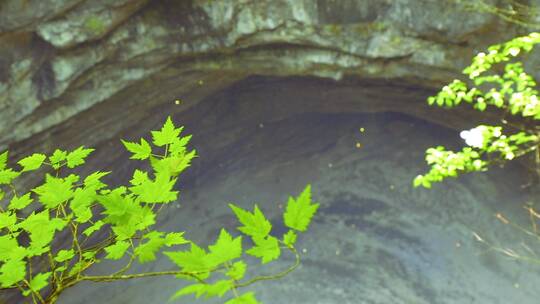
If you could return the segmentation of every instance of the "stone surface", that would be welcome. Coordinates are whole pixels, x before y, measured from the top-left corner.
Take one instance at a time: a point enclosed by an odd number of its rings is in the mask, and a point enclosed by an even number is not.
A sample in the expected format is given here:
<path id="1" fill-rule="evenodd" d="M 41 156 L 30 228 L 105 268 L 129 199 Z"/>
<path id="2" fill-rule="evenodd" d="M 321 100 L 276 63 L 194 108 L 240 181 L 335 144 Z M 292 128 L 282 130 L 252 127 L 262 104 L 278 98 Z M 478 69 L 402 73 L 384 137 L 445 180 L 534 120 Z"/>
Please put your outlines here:
<path id="1" fill-rule="evenodd" d="M 295 195 L 308 183 L 312 183 L 314 199 L 321 203 L 321 208 L 309 231 L 301 236 L 299 246 L 303 253 L 302 267 L 282 280 L 261 283 L 253 286 L 259 298 L 266 304 L 403 303 L 450 304 L 473 303 L 534 303 L 539 296 L 540 271 L 530 264 L 518 263 L 490 250 L 474 238 L 473 233 L 499 246 L 526 253 L 521 242 L 537 252 L 539 243 L 493 217 L 498 211 L 517 224 L 530 225 L 521 206 L 529 197 L 520 188 L 527 176 L 515 166 L 495 170 L 489 174 L 475 174 L 435 186 L 433 190 L 411 189 L 412 178 L 426 169 L 421 156 L 426 147 L 438 144 L 460 146 L 458 132 L 397 113 L 361 113 L 338 107 L 332 112 L 322 113 L 306 107 L 305 100 L 328 91 L 340 91 L 340 86 L 304 80 L 282 80 L 258 78 L 239 84 L 203 101 L 186 112 L 175 114 L 175 120 L 184 123 L 200 156 L 182 179 L 179 205 L 168 205 L 160 222 L 162 231 L 185 230 L 188 236 L 205 244 L 213 242 L 221 226 L 233 232 L 237 224 L 226 204 L 231 201 L 247 209 L 257 202 L 275 224 L 273 232 L 278 235 L 284 232 L 279 215 L 288 195 Z M 183 286 L 182 282 L 166 278 L 151 278 L 113 283 L 84 283 L 66 292 L 59 304 L 81 304 L 89 301 L 121 304 L 166 303 L 170 295 Z M 113 165 L 118 176 L 128 176 L 134 165 L 119 160 L 128 156 L 122 153 L 99 165 L 108 168 Z M 266 267 L 252 265 L 254 273 L 261 274 L 282 269 L 292 262 L 292 256 L 286 255 L 282 261 Z M 135 267 L 141 271 L 170 269 L 172 265 L 163 256 L 156 264 Z M 272 93 L 296 112 L 285 112 L 268 97 Z M 357 94 L 360 101 L 377 98 L 367 90 Z M 95 273 L 109 272 L 111 264 L 95 268 Z M 378 86 L 379 97 L 391 88 Z M 194 299 L 187 298 L 177 303 L 196 303 Z M 118 150 L 114 145 L 104 155 Z M 220 300 L 206 303 L 224 303 Z"/>
<path id="2" fill-rule="evenodd" d="M 340 79 L 344 76 L 381 79 L 398 79 L 403 82 L 422 83 L 427 86 L 439 86 L 457 75 L 475 49 L 482 48 L 488 43 L 511 37 L 515 30 L 489 15 L 464 11 L 451 2 L 428 0 L 398 0 L 394 1 L 364 0 L 314 1 L 310 0 L 242 1 L 223 0 L 217 1 L 196 0 L 182 1 L 162 0 L 158 1 L 134 0 L 65 1 L 56 0 L 38 1 L 5 0 L 0 6 L 0 149 L 67 121 L 84 111 L 144 84 L 159 103 L 170 102 L 170 96 L 156 79 L 177 77 L 179 82 L 197 82 L 194 72 L 202 72 L 210 78 L 238 79 L 248 75 L 289 76 L 316 76 Z M 223 80 L 205 82 L 205 90 L 209 94 L 220 88 Z M 130 98 L 139 103 L 151 102 L 131 93 Z M 177 96 L 190 95 L 188 85 L 185 91 L 177 91 Z"/>

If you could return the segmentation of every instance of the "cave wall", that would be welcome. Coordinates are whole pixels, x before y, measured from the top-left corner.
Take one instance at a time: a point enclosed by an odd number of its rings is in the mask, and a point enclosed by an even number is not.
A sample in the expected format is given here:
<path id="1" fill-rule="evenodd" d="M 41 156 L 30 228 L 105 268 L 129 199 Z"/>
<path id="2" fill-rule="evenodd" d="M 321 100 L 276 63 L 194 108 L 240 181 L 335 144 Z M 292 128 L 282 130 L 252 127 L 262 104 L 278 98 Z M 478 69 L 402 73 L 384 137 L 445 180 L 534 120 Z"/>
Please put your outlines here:
<path id="1" fill-rule="evenodd" d="M 264 1 L 238 0 L 153 0 L 4 0 L 0 4 L 0 148 L 16 147 L 18 142 L 51 136 L 52 127 L 68 128 L 73 119 L 85 121 L 90 130 L 83 140 L 91 147 L 132 127 L 143 128 L 140 124 L 154 108 L 165 107 L 170 112 L 187 110 L 203 98 L 250 75 L 283 76 L 314 76 L 339 80 L 348 77 L 389 80 L 435 88 L 458 75 L 472 54 L 490 43 L 512 37 L 518 30 L 488 14 L 467 11 L 451 1 L 427 0 L 286 0 Z M 177 97 L 185 101 L 182 109 L 172 109 L 172 103 Z M 51 143 L 40 146 L 47 152 L 61 141 L 53 138 Z M 402 102 L 396 112 L 415 104 Z M 108 116 L 98 115 L 106 107 Z"/>

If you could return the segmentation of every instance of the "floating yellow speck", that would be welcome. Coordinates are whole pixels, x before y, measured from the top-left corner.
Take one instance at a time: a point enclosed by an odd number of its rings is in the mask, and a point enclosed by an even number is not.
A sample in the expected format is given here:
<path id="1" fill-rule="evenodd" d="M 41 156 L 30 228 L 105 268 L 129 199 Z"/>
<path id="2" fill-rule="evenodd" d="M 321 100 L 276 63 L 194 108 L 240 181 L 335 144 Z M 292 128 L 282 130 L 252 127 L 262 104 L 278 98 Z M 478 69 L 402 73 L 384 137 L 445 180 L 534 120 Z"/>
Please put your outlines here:
<path id="1" fill-rule="evenodd" d="M 204 84 L 203 80 L 199 80 L 198 83 L 199 85 L 203 85 Z"/>
<path id="2" fill-rule="evenodd" d="M 358 130 L 362 133 L 365 132 L 365 128 L 362 127 Z"/>
<path id="3" fill-rule="evenodd" d="M 356 148 L 361 148 L 362 146 L 362 144 L 358 142 L 356 144 Z"/>
<path id="4" fill-rule="evenodd" d="M 176 101 L 175 99 L 175 104 L 178 105 L 182 103 L 182 101 L 178 99 Z"/>

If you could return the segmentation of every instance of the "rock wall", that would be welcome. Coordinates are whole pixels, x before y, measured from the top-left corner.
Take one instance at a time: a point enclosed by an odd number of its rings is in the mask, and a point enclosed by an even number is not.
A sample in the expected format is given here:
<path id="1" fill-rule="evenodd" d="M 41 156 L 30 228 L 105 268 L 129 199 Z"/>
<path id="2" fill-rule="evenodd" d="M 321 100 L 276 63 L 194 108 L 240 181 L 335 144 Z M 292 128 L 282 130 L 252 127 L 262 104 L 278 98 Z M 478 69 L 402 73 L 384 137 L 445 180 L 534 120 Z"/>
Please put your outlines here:
<path id="1" fill-rule="evenodd" d="M 393 80 L 436 87 L 457 76 L 475 50 L 480 49 L 489 43 L 511 37 L 516 31 L 490 15 L 466 11 L 450 1 L 428 0 L 281 0 L 265 1 L 243 0 L 86 0 L 3 0 L 0 6 L 0 150 L 38 134 L 45 138 L 53 126 L 64 126 L 72 118 L 87 121 L 87 127 L 100 134 L 99 138 L 84 137 L 88 146 L 133 126 L 118 112 L 107 112 L 111 117 L 95 124 L 83 114 L 98 109 L 100 104 L 107 104 L 107 110 L 124 108 L 133 120 L 140 120 L 154 107 L 169 105 L 178 97 L 185 101 L 185 108 L 168 111 L 183 111 L 210 94 L 250 75 L 285 76 L 314 76 L 340 79 L 347 77 Z"/>

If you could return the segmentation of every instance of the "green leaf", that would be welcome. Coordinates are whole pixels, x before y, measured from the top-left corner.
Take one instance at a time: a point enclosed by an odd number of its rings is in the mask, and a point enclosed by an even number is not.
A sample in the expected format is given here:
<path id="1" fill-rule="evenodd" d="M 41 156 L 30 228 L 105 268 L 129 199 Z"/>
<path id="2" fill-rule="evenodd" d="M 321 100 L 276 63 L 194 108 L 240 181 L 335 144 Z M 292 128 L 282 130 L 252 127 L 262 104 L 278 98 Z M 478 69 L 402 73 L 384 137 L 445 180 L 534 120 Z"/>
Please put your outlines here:
<path id="1" fill-rule="evenodd" d="M 21 172 L 23 172 L 32 171 L 40 168 L 43 162 L 46 158 L 46 155 L 37 153 L 36 153 L 32 155 L 24 158 L 17 162 L 23 168 Z"/>
<path id="2" fill-rule="evenodd" d="M 97 171 L 87 176 L 84 180 L 84 186 L 88 188 L 90 188 L 94 190 L 98 190 L 101 189 L 107 185 L 103 183 L 102 183 L 100 179 L 107 175 L 111 173 L 110 171 L 106 172 Z"/>
<path id="3" fill-rule="evenodd" d="M 20 175 L 20 172 L 15 172 L 14 170 L 10 169 L 3 169 L 5 170 L 0 170 L 0 185 L 5 184 L 11 184 L 12 180 L 16 178 Z"/>
<path id="4" fill-rule="evenodd" d="M 0 229 L 8 227 L 7 228 L 12 231 L 17 220 L 16 214 L 11 212 L 0 212 Z"/>
<path id="5" fill-rule="evenodd" d="M 155 224 L 156 222 L 155 217 L 156 219 L 156 215 L 152 210 L 151 206 L 146 206 L 141 208 L 140 209 L 139 207 L 137 212 L 135 212 L 132 216 L 132 221 L 136 221 L 136 226 L 138 230 L 143 230 Z"/>
<path id="6" fill-rule="evenodd" d="M 58 218 L 49 219 L 49 208 L 42 211 L 37 213 L 34 212 L 24 220 L 18 224 L 18 227 L 27 231 L 30 235 L 30 241 L 29 254 L 34 255 L 40 255 L 50 249 L 49 247 L 54 237 L 55 231 L 63 229 L 68 222 Z"/>
<path id="7" fill-rule="evenodd" d="M 234 259 L 239 258 L 242 254 L 242 240 L 241 236 L 237 237 L 234 240 L 232 237 L 225 229 L 221 229 L 220 234 L 217 240 L 214 245 L 209 245 L 210 259 L 215 266 L 219 265 Z"/>
<path id="8" fill-rule="evenodd" d="M 284 216 L 284 221 L 286 226 L 293 229 L 300 231 L 305 231 L 309 225 L 312 218 L 316 212 L 319 206 L 319 203 L 312 204 L 311 199 L 311 187 L 309 184 L 295 201 L 291 196 L 289 198 Z"/>
<path id="9" fill-rule="evenodd" d="M 83 234 L 88 237 L 92 234 L 100 229 L 104 224 L 104 222 L 100 220 L 96 222 L 83 231 Z"/>
<path id="10" fill-rule="evenodd" d="M 221 297 L 228 291 L 232 289 L 233 285 L 233 282 L 229 280 L 220 280 L 212 284 L 206 284 L 204 289 L 205 293 L 206 293 L 205 298 L 216 297 L 216 296 Z"/>
<path id="11" fill-rule="evenodd" d="M 172 176 L 177 176 L 187 168 L 191 165 L 191 161 L 196 155 L 195 149 L 189 153 L 184 155 L 178 156 L 169 156 L 169 157 L 157 160 L 158 159 L 153 159 L 152 166 L 156 172 L 163 172 L 168 174 Z"/>
<path id="12" fill-rule="evenodd" d="M 25 279 L 26 273 L 26 262 L 19 260 L 7 260 L 0 268 L 0 281 L 1 287 L 5 288 L 13 286 L 17 283 Z"/>
<path id="13" fill-rule="evenodd" d="M 253 213 L 242 209 L 230 203 L 229 206 L 233 211 L 240 222 L 244 225 L 238 228 L 241 232 L 252 237 L 262 238 L 268 235 L 271 230 L 272 226 L 270 222 L 266 219 L 264 215 L 260 210 L 256 204 Z"/>
<path id="14" fill-rule="evenodd" d="M 238 262 L 233 263 L 226 273 L 227 276 L 234 280 L 238 281 L 244 278 L 245 273 L 247 268 L 247 264 L 246 263 L 242 261 L 238 261 Z"/>
<path id="15" fill-rule="evenodd" d="M 130 181 L 130 183 L 134 186 L 140 185 L 148 181 L 149 180 L 148 175 L 148 173 L 137 169 L 134 172 L 133 177 Z"/>
<path id="16" fill-rule="evenodd" d="M 188 144 L 191 139 L 192 135 L 187 136 L 175 139 L 173 143 L 170 144 L 169 151 L 171 155 L 177 155 L 184 154 L 185 150 L 186 150 L 185 146 Z"/>
<path id="17" fill-rule="evenodd" d="M 94 151 L 96 149 L 92 149 L 84 148 L 84 146 L 80 146 L 75 150 L 69 153 L 66 158 L 68 168 L 74 168 L 85 163 L 85 159 L 88 155 Z"/>
<path id="18" fill-rule="evenodd" d="M 87 260 L 91 260 L 94 259 L 97 253 L 97 251 L 87 251 L 89 252 L 84 252 L 82 255 L 83 259 Z"/>
<path id="19" fill-rule="evenodd" d="M 224 303 L 227 304 L 262 304 L 256 300 L 255 295 L 253 292 L 249 292 L 242 294 L 240 297 L 234 298 Z"/>
<path id="20" fill-rule="evenodd" d="M 7 164 L 8 155 L 8 151 L 6 151 L 0 154 L 0 171 L 5 169 Z"/>
<path id="21" fill-rule="evenodd" d="M 122 140 L 121 140 L 123 144 L 129 152 L 131 152 L 134 154 L 129 158 L 132 159 L 136 159 L 143 160 L 148 158 L 151 156 L 152 152 L 151 145 L 150 147 L 149 143 L 143 138 L 140 139 L 140 144 L 138 144 L 134 142 L 130 142 Z"/>
<path id="22" fill-rule="evenodd" d="M 22 248 L 23 247 L 19 247 L 19 245 L 17 241 L 13 236 L 9 235 L 3 235 L 1 236 L 0 237 L 0 261 L 6 261 L 15 259 L 15 257 L 19 256 L 20 258 L 18 248 Z"/>
<path id="23" fill-rule="evenodd" d="M 176 182 L 175 178 L 171 179 L 168 174 L 162 173 L 161 172 L 156 174 L 156 178 L 154 181 L 147 179 L 143 181 L 138 185 L 133 186 L 129 189 L 133 192 L 131 193 L 138 195 L 140 201 L 146 203 L 168 203 L 177 200 L 178 191 L 172 191 L 173 188 Z"/>
<path id="24" fill-rule="evenodd" d="M 70 250 L 60 250 L 54 258 L 55 261 L 60 263 L 71 260 L 74 257 L 75 253 L 73 249 L 68 249 Z"/>
<path id="25" fill-rule="evenodd" d="M 30 197 L 31 193 L 29 192 L 24 195 L 19 197 L 20 196 L 14 196 L 11 200 L 8 207 L 9 210 L 20 210 L 25 208 L 30 204 L 33 202 L 32 198 Z"/>
<path id="26" fill-rule="evenodd" d="M 130 243 L 126 241 L 119 241 L 114 244 L 104 248 L 107 254 L 105 257 L 106 259 L 115 260 L 121 259 L 124 255 L 127 250 L 130 246 Z"/>
<path id="27" fill-rule="evenodd" d="M 202 272 L 210 270 L 210 264 L 208 260 L 208 255 L 205 250 L 199 247 L 195 244 L 191 242 L 191 250 L 189 251 L 165 252 L 163 253 L 174 263 L 181 268 L 182 271 L 187 272 Z"/>
<path id="28" fill-rule="evenodd" d="M 129 196 L 124 196 L 126 191 L 125 187 L 119 187 L 104 195 L 97 195 L 96 197 L 97 201 L 104 207 L 103 215 L 104 214 L 108 215 L 106 222 L 109 222 L 117 224 L 126 224 L 125 217 L 129 213 L 130 209 L 134 209 L 137 206 Z"/>
<path id="29" fill-rule="evenodd" d="M 233 283 L 229 280 L 220 280 L 212 284 L 203 284 L 199 283 L 186 286 L 175 293 L 169 300 L 173 300 L 186 295 L 191 294 L 195 294 L 196 298 L 198 298 L 205 294 L 205 298 L 216 297 L 216 296 L 221 297 L 228 291 L 233 288 Z"/>
<path id="30" fill-rule="evenodd" d="M 54 169 L 57 170 L 62 166 L 62 162 L 66 160 L 67 154 L 67 152 L 59 149 L 56 149 L 50 157 L 49 155 L 49 161 Z"/>
<path id="31" fill-rule="evenodd" d="M 181 132 L 183 128 L 176 128 L 172 122 L 171 117 L 168 117 L 165 123 L 160 131 L 151 131 L 153 139 L 154 144 L 159 147 L 167 145 L 173 143 L 177 139 Z"/>
<path id="32" fill-rule="evenodd" d="M 32 291 L 37 292 L 44 288 L 49 284 L 48 280 L 52 273 L 53 272 L 44 272 L 36 275 L 35 275 L 29 283 L 29 287 Z M 26 291 L 22 294 L 27 297 L 30 293 L 30 291 Z"/>
<path id="33" fill-rule="evenodd" d="M 169 247 L 176 245 L 179 245 L 191 243 L 183 237 L 184 233 L 185 232 L 171 232 L 173 233 L 168 233 L 165 238 L 165 244 L 168 248 Z"/>
<path id="34" fill-rule="evenodd" d="M 46 207 L 50 209 L 56 208 L 60 204 L 67 201 L 73 196 L 73 192 L 72 188 L 73 180 L 66 178 L 65 179 L 61 178 L 54 177 L 48 174 L 46 176 L 46 182 L 42 185 L 33 189 L 33 192 L 38 195 L 41 203 Z"/>
<path id="35" fill-rule="evenodd" d="M 269 235 L 265 238 L 260 238 L 256 237 L 252 239 L 254 240 L 255 246 L 245 252 L 250 255 L 261 258 L 263 265 L 271 261 L 276 259 L 280 257 L 281 252 L 278 241 L 275 237 Z"/>
<path id="36" fill-rule="evenodd" d="M 131 223 L 126 223 L 128 224 L 112 226 L 111 230 L 112 229 L 118 240 L 125 240 L 131 238 L 137 231 L 136 225 Z"/>
<path id="37" fill-rule="evenodd" d="M 74 191 L 72 200 L 70 202 L 70 206 L 76 218 L 75 220 L 80 223 L 84 223 L 88 221 L 92 218 L 93 214 L 90 206 L 96 201 L 97 197 L 95 190 L 87 187 L 83 188 L 78 188 Z"/>
<path id="38" fill-rule="evenodd" d="M 153 231 L 144 235 L 143 239 L 148 239 L 148 241 L 140 245 L 136 248 L 134 252 L 138 259 L 139 263 L 145 263 L 156 259 L 156 254 L 161 248 L 165 243 L 165 239 L 162 238 L 163 232 Z"/>
<path id="39" fill-rule="evenodd" d="M 191 294 L 195 294 L 198 299 L 204 292 L 205 284 L 198 283 L 196 284 L 192 284 L 185 287 L 179 290 L 172 296 L 171 297 L 169 301 L 179 298 L 183 296 Z"/>
<path id="40" fill-rule="evenodd" d="M 292 247 L 296 243 L 297 237 L 296 233 L 292 230 L 290 230 L 285 234 L 283 236 L 283 241 L 287 246 Z"/>

